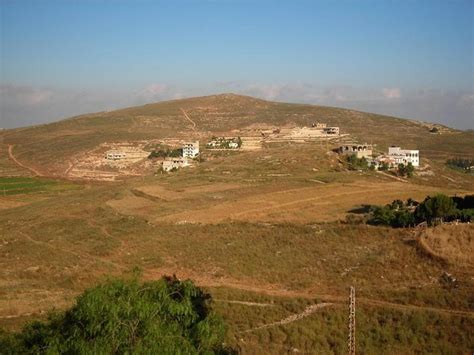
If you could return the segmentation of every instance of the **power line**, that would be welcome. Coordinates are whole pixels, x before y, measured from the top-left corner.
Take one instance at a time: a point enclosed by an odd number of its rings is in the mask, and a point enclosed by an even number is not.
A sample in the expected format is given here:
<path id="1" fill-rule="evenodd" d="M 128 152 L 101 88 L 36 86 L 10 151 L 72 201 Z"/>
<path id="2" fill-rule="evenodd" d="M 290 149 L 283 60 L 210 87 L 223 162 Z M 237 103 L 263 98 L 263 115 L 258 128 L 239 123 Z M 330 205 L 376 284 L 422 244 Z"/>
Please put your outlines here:
<path id="1" fill-rule="evenodd" d="M 348 326 L 349 330 L 348 341 L 348 354 L 351 355 L 355 355 L 355 289 L 352 285 L 350 288 L 349 305 L 349 322 Z"/>

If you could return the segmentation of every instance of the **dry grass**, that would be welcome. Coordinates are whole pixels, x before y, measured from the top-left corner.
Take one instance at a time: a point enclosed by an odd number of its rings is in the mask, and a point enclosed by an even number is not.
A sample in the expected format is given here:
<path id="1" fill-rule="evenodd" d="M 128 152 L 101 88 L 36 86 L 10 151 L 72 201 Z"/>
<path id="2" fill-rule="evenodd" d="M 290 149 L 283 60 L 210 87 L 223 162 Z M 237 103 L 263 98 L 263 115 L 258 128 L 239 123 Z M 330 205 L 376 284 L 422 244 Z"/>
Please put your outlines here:
<path id="1" fill-rule="evenodd" d="M 470 224 L 452 225 L 442 225 L 432 228 L 424 230 L 419 237 L 419 241 L 420 245 L 428 254 L 453 264 L 471 266 L 469 267 L 474 267 L 474 225 Z"/>
<path id="2" fill-rule="evenodd" d="M 141 268 L 146 279 L 154 279 L 168 273 L 191 278 L 208 289 L 216 298 L 238 302 L 217 302 L 216 307 L 230 325 L 230 341 L 247 353 L 281 353 L 297 349 L 301 352 L 340 353 L 345 350 L 347 286 L 356 286 L 360 307 L 358 348 L 364 353 L 417 353 L 425 351 L 459 353 L 472 349 L 473 268 L 454 260 L 447 265 L 420 253 L 413 238 L 416 231 L 340 223 L 348 211 L 366 204 L 383 204 L 397 198 L 422 198 L 435 192 L 451 194 L 472 193 L 473 178 L 444 168 L 442 158 L 472 150 L 472 134 L 451 131 L 439 136 L 431 135 L 423 125 L 398 119 L 332 108 L 275 103 L 229 95 L 176 101 L 81 117 L 47 125 L 1 133 L 0 168 L 19 170 L 4 154 L 6 144 L 15 144 L 15 154 L 22 161 L 49 174 L 60 174 L 67 169 L 73 157 L 106 141 L 199 137 L 260 124 L 277 125 L 292 124 L 307 125 L 316 120 L 336 125 L 362 140 L 372 141 L 382 148 L 391 143 L 428 150 L 421 158 L 435 172 L 434 176 L 417 176 L 405 184 L 380 174 L 351 172 L 322 144 L 264 144 L 261 150 L 244 152 L 204 152 L 203 161 L 194 168 L 110 184 L 85 184 L 81 190 L 46 191 L 39 196 L 22 194 L 2 198 L 0 220 L 0 326 L 10 329 L 18 328 L 27 320 L 43 317 L 42 311 L 71 304 L 73 297 L 108 275 L 126 275 L 135 267 Z M 469 237 L 473 229 L 453 226 L 425 238 L 436 252 L 449 259 L 462 254 L 471 262 L 456 233 Z M 323 301 L 334 303 L 334 307 L 319 310 L 301 320 L 242 334 L 246 330 L 285 319 Z M 445 270 L 461 280 L 459 288 L 446 290 L 438 280 Z M 196 124 L 195 133 L 181 111 L 181 107 Z M 273 306 L 258 307 L 251 303 L 265 303 Z"/>
<path id="3" fill-rule="evenodd" d="M 319 106 L 275 103 L 237 95 L 217 95 L 211 96 L 165 102 L 115 111 L 85 115 L 50 124 L 13 130 L 5 130 L 0 133 L 0 141 L 4 144 L 14 144 L 17 158 L 29 166 L 39 170 L 46 175 L 63 175 L 77 155 L 90 150 L 105 142 L 112 142 L 160 139 L 173 137 L 183 139 L 205 138 L 215 133 L 229 132 L 234 130 L 233 134 L 239 134 L 239 130 L 260 125 L 281 126 L 290 124 L 308 126 L 317 121 L 340 126 L 343 133 L 349 133 L 354 139 L 376 143 L 378 149 L 385 150 L 390 144 L 398 144 L 408 148 L 419 148 L 423 158 L 441 161 L 453 156 L 464 155 L 473 148 L 474 132 L 464 132 L 448 129 L 442 135 L 433 135 L 425 125 L 402 119 L 350 110 Z M 180 109 L 184 109 L 196 125 L 195 129 L 185 117 Z"/>

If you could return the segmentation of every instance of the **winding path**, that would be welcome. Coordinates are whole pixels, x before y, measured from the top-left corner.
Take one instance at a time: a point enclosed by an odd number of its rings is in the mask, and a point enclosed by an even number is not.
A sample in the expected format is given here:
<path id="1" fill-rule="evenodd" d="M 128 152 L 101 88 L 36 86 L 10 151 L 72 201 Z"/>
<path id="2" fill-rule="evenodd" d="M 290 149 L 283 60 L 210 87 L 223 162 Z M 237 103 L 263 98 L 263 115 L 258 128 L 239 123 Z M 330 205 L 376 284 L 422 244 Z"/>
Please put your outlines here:
<path id="1" fill-rule="evenodd" d="M 35 168 L 29 167 L 25 165 L 19 161 L 17 159 L 13 154 L 13 147 L 15 146 L 10 144 L 8 147 L 8 152 L 10 159 L 14 161 L 17 165 L 32 172 L 33 173 L 37 176 L 42 176 L 42 173 L 41 173 L 37 170 Z"/>
<path id="2" fill-rule="evenodd" d="M 183 114 L 188 121 L 191 122 L 192 126 L 191 128 L 194 132 L 196 129 L 196 123 L 187 115 L 186 111 L 182 108 L 180 109 Z"/>
<path id="3" fill-rule="evenodd" d="M 318 304 L 314 304 L 307 307 L 300 313 L 294 314 L 283 319 L 279 321 L 267 324 L 246 330 L 241 333 L 246 333 L 270 327 L 288 324 L 297 321 L 310 315 L 320 309 L 334 304 L 332 303 L 320 303 Z"/>

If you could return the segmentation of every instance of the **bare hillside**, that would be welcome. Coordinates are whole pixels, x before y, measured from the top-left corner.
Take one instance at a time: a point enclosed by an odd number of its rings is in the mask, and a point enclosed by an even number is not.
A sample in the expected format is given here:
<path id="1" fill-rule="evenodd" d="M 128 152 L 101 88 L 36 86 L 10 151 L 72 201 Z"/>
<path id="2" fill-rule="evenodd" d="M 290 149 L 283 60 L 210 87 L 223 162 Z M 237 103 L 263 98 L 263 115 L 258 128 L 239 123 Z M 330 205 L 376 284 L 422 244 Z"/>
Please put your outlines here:
<path id="1" fill-rule="evenodd" d="M 66 172 L 75 164 L 78 157 L 98 148 L 103 144 L 121 142 L 145 142 L 163 139 L 205 139 L 214 134 L 244 135 L 250 130 L 257 132 L 259 127 L 308 126 L 315 122 L 321 122 L 340 127 L 342 133 L 350 135 L 351 139 L 376 144 L 378 149 L 385 149 L 388 145 L 395 144 L 422 150 L 425 157 L 440 160 L 453 156 L 463 156 L 474 149 L 474 133 L 445 128 L 442 134 L 431 134 L 426 124 L 415 121 L 337 108 L 309 105 L 279 103 L 231 94 L 218 95 L 177 100 L 163 102 L 109 112 L 103 112 L 84 115 L 45 125 L 2 131 L 0 135 L 0 169 L 6 172 L 19 170 L 24 174 L 30 174 L 35 171 L 47 176 L 66 176 Z M 17 160 L 32 169 L 19 169 L 8 156 L 9 148 Z"/>

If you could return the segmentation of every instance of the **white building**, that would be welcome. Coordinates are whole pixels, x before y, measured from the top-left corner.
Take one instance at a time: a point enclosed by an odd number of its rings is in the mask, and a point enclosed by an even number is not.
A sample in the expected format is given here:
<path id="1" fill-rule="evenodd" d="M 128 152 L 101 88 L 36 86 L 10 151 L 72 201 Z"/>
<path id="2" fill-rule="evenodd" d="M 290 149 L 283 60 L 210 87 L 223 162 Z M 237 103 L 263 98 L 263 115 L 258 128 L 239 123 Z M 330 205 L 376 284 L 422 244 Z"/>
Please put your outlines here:
<path id="1" fill-rule="evenodd" d="M 195 141 L 197 142 L 188 142 L 184 143 L 182 148 L 183 150 L 183 157 L 188 158 L 194 158 L 198 156 L 199 152 L 199 141 Z"/>
<path id="2" fill-rule="evenodd" d="M 162 166 L 163 171 L 169 172 L 170 171 L 174 169 L 177 169 L 181 167 L 188 166 L 189 164 L 186 157 L 168 157 L 163 161 Z"/>
<path id="3" fill-rule="evenodd" d="M 402 149 L 399 147 L 391 146 L 393 147 L 389 147 L 388 156 L 394 160 L 397 165 L 400 164 L 406 164 L 410 163 L 415 167 L 419 167 L 419 150 L 408 150 Z"/>
<path id="4" fill-rule="evenodd" d="M 122 151 L 114 150 L 109 150 L 111 151 L 107 151 L 105 155 L 105 159 L 110 160 L 118 160 L 123 159 L 126 157 L 126 153 Z"/>

